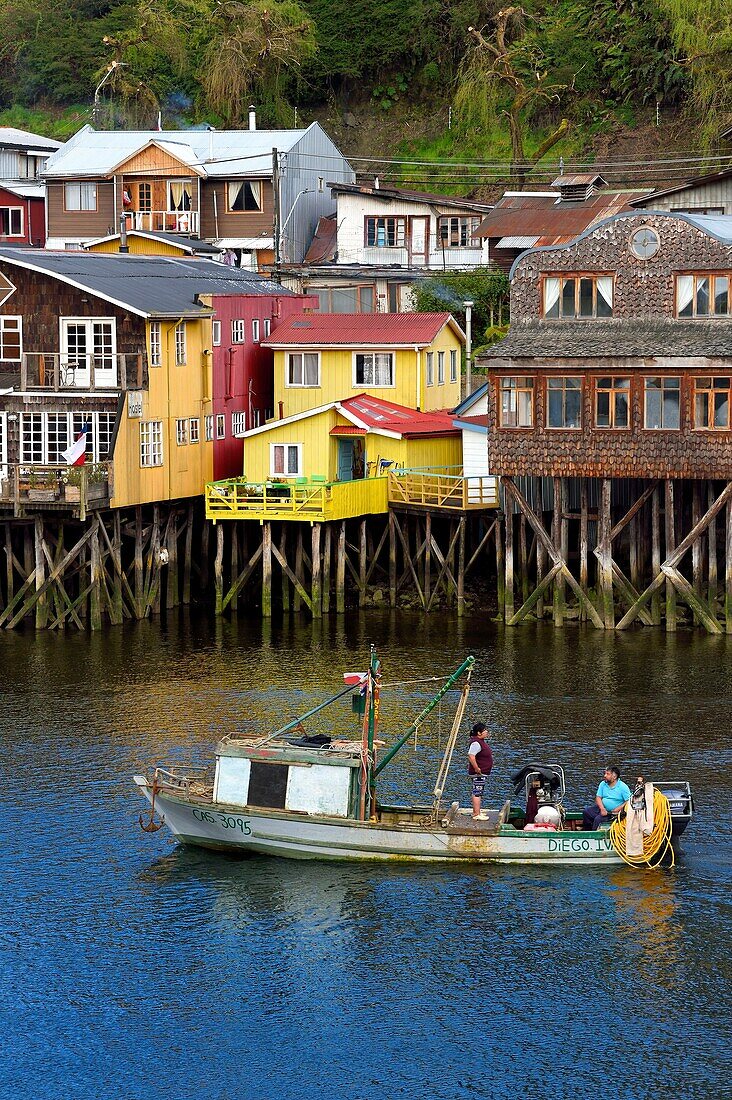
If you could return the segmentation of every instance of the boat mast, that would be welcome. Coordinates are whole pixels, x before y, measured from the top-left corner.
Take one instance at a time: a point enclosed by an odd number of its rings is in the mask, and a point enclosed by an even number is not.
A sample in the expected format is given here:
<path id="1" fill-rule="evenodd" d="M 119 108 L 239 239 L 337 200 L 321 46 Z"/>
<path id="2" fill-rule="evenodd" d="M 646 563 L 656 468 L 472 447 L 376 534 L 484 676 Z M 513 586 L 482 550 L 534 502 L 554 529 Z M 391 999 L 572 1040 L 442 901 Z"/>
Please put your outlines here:
<path id="1" fill-rule="evenodd" d="M 368 698 L 368 749 L 369 771 L 368 777 L 369 787 L 369 806 L 370 816 L 374 818 L 376 811 L 376 777 L 374 751 L 375 735 L 378 723 L 380 699 L 380 682 L 381 678 L 380 663 L 377 658 L 375 645 L 371 644 Z"/>

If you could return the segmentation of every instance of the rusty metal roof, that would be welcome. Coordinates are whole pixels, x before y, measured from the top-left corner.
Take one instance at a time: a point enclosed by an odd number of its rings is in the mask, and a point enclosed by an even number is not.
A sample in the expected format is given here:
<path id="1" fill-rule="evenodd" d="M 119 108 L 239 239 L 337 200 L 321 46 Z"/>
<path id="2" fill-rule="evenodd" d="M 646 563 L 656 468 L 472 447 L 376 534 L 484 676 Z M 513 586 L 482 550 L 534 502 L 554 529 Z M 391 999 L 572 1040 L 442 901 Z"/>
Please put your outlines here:
<path id="1" fill-rule="evenodd" d="M 595 223 L 629 208 L 631 202 L 644 196 L 647 191 L 637 190 L 618 192 L 600 192 L 581 202 L 563 203 L 557 194 L 509 195 L 501 199 L 492 212 L 484 218 L 475 235 L 479 237 L 499 238 L 536 236 L 538 245 L 561 243 L 572 239 Z"/>
<path id="2" fill-rule="evenodd" d="M 303 260 L 303 264 L 316 264 L 333 259 L 337 248 L 337 224 L 335 215 L 328 215 L 320 218 L 312 241 Z"/>

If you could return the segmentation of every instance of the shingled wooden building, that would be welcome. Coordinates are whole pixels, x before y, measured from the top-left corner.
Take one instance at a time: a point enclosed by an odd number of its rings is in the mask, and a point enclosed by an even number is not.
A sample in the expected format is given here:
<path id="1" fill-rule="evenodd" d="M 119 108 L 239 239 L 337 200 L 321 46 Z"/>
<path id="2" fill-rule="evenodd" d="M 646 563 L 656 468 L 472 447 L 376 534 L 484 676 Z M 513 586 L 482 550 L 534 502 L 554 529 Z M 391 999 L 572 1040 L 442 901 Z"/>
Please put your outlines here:
<path id="1" fill-rule="evenodd" d="M 635 622 L 676 628 L 682 600 L 694 622 L 714 633 L 732 630 L 732 404 L 732 217 L 646 211 L 621 213 L 594 226 L 567 244 L 530 249 L 516 259 L 511 274 L 511 331 L 481 358 L 487 371 L 489 469 L 501 478 L 507 517 L 505 618 L 510 625 L 550 610 L 557 625 L 569 615 L 590 620 L 597 627 L 622 629 Z"/>

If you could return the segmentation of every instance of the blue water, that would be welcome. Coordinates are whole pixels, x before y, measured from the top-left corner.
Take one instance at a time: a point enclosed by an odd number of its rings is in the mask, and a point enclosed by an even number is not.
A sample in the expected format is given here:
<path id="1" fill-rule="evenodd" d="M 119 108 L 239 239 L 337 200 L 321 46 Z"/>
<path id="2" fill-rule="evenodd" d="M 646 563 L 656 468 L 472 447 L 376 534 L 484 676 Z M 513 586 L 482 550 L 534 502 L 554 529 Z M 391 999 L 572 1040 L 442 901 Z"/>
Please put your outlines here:
<path id="1" fill-rule="evenodd" d="M 534 627 L 505 633 L 477 616 L 464 622 L 372 614 L 333 625 L 225 623 L 183 617 L 88 637 L 0 635 L 0 724 L 2 876 L 0 1095 L 9 1097 L 256 1100 L 496 1097 L 718 1097 L 732 1094 L 732 1026 L 730 1019 L 731 764 L 729 676 L 732 642 L 726 639 L 641 633 L 609 638 L 589 630 Z M 234 728 L 271 728 L 336 689 L 341 670 L 362 667 L 366 642 L 378 641 L 387 680 L 419 679 L 456 666 L 469 651 L 478 658 L 469 715 L 490 721 L 496 758 L 490 799 L 503 801 L 511 771 L 537 756 L 565 764 L 576 803 L 590 797 L 607 757 L 628 771 L 693 781 L 697 809 L 680 866 L 671 871 L 352 865 L 233 859 L 176 847 L 165 830 L 146 835 L 136 825 L 141 804 L 129 777 L 152 761 L 206 759 L 219 732 Z M 384 790 L 425 797 L 451 720 L 446 707 L 413 747 L 406 747 Z M 400 732 L 433 689 L 417 682 L 385 690 L 384 737 Z M 447 796 L 467 798 L 459 771 Z"/>

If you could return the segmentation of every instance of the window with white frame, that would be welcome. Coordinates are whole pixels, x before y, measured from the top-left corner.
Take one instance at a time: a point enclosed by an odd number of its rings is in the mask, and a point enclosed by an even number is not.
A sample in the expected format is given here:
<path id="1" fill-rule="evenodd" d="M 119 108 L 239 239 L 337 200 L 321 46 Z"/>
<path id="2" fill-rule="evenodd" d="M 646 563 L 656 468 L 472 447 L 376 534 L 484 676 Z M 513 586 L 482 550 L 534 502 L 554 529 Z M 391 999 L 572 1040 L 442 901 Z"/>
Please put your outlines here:
<path id="1" fill-rule="evenodd" d="M 431 387 L 434 383 L 434 352 L 428 351 L 426 354 L 426 385 Z"/>
<path id="2" fill-rule="evenodd" d="M 0 361 L 19 362 L 22 358 L 22 316 L 0 316 Z"/>
<path id="3" fill-rule="evenodd" d="M 406 235 L 406 217 L 379 217 L 367 216 L 365 220 L 365 245 L 373 247 L 404 247 Z"/>
<path id="4" fill-rule="evenodd" d="M 220 440 L 225 438 L 226 433 L 225 414 L 216 414 L 216 438 Z"/>
<path id="5" fill-rule="evenodd" d="M 189 438 L 191 444 L 196 444 L 200 442 L 200 418 L 190 418 L 189 423 Z"/>
<path id="6" fill-rule="evenodd" d="M 728 317 L 730 313 L 730 281 L 732 277 L 731 273 L 715 273 L 711 274 L 690 274 L 676 276 L 676 304 L 678 317 L 685 318 Z"/>
<path id="7" fill-rule="evenodd" d="M 260 339 L 260 323 L 259 319 L 252 319 L 252 340 L 254 343 L 258 343 Z"/>
<path id="8" fill-rule="evenodd" d="M 232 413 L 232 435 L 237 436 L 243 434 L 246 430 L 246 411 L 237 411 Z"/>
<path id="9" fill-rule="evenodd" d="M 454 383 L 458 380 L 457 365 L 457 351 L 453 348 L 450 352 L 450 382 Z"/>
<path id="10" fill-rule="evenodd" d="M 209 414 L 204 417 L 205 440 L 208 442 L 213 440 L 214 436 L 214 419 L 213 415 Z"/>
<path id="11" fill-rule="evenodd" d="M 302 443 L 295 444 L 283 443 L 283 444 L 270 444 L 270 476 L 300 476 L 302 469 Z"/>
<path id="12" fill-rule="evenodd" d="M 500 427 L 505 428 L 528 428 L 533 427 L 534 419 L 534 379 L 530 376 L 507 376 L 501 378 L 499 383 L 500 395 Z"/>
<path id="13" fill-rule="evenodd" d="M 8 206 L 0 206 L 0 236 L 19 237 L 23 235 L 24 231 L 24 212 L 22 207 Z"/>
<path id="14" fill-rule="evenodd" d="M 547 379 L 547 427 L 552 428 L 579 429 L 581 425 L 582 381 L 580 377 L 572 377 L 561 376 Z"/>
<path id="15" fill-rule="evenodd" d="M 654 430 L 680 430 L 680 377 L 648 376 L 644 378 L 644 428 Z"/>
<path id="16" fill-rule="evenodd" d="M 116 412 L 62 412 L 48 411 L 21 414 L 20 429 L 20 462 L 41 464 L 63 463 L 62 454 L 87 426 L 86 453 L 87 459 L 93 462 L 106 460 L 110 456 L 116 418 Z"/>
<path id="17" fill-rule="evenodd" d="M 169 180 L 167 184 L 167 190 L 168 212 L 173 213 L 185 214 L 192 210 L 192 185 L 190 180 Z M 184 229 L 185 223 L 182 219 L 178 219 L 179 223 L 179 228 Z"/>
<path id="18" fill-rule="evenodd" d="M 222 324 L 220 320 L 214 320 L 212 323 L 212 340 L 213 346 L 220 346 L 221 342 Z"/>
<path id="19" fill-rule="evenodd" d="M 267 338 L 271 335 L 271 318 L 265 318 L 263 322 L 263 327 L 264 337 Z"/>
<path id="20" fill-rule="evenodd" d="M 473 239 L 473 235 L 477 230 L 481 220 L 480 216 L 449 216 L 445 215 L 438 218 L 438 242 L 440 248 L 455 248 L 480 247 L 480 242 Z"/>
<path id="21" fill-rule="evenodd" d="M 612 275 L 596 276 L 545 276 L 543 283 L 543 295 L 544 317 L 548 319 L 587 319 L 613 317 L 613 279 Z"/>
<path id="22" fill-rule="evenodd" d="M 395 386 L 394 353 L 390 352 L 354 353 L 354 386 L 383 387 L 391 387 Z"/>
<path id="23" fill-rule="evenodd" d="M 185 322 L 181 321 L 175 326 L 175 337 L 176 365 L 186 365 L 187 359 L 187 327 Z"/>
<path id="24" fill-rule="evenodd" d="M 150 323 L 150 366 L 159 368 L 162 364 L 162 326 L 160 321 L 155 321 Z"/>
<path id="25" fill-rule="evenodd" d="M 163 465 L 163 424 L 159 419 L 152 421 L 141 421 L 140 426 L 140 467 L 157 467 Z"/>
<path id="26" fill-rule="evenodd" d="M 176 425 L 176 442 L 178 446 L 183 446 L 188 444 L 189 440 L 189 422 L 187 418 L 178 418 L 175 423 Z"/>
<path id="27" fill-rule="evenodd" d="M 72 181 L 64 183 L 64 208 L 66 212 L 83 211 L 95 211 L 97 207 L 97 184 L 93 182 Z"/>
<path id="28" fill-rule="evenodd" d="M 317 312 L 350 313 L 370 313 L 375 311 L 375 288 L 373 284 L 362 285 L 343 285 L 335 287 L 310 287 L 308 293 L 311 298 L 317 298 L 318 302 Z"/>
<path id="29" fill-rule="evenodd" d="M 288 352 L 287 357 L 287 386 L 319 386 L 319 352 Z"/>
<path id="30" fill-rule="evenodd" d="M 231 335 L 232 343 L 245 343 L 245 321 L 242 319 L 236 319 L 231 321 Z"/>
<path id="31" fill-rule="evenodd" d="M 240 180 L 238 181 L 231 181 L 226 184 L 227 192 L 227 211 L 231 213 L 258 212 L 262 210 L 263 197 L 262 180 Z"/>
<path id="32" fill-rule="evenodd" d="M 438 351 L 437 355 L 438 365 L 438 384 L 444 384 L 445 380 L 445 351 Z"/>

